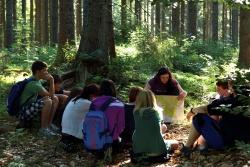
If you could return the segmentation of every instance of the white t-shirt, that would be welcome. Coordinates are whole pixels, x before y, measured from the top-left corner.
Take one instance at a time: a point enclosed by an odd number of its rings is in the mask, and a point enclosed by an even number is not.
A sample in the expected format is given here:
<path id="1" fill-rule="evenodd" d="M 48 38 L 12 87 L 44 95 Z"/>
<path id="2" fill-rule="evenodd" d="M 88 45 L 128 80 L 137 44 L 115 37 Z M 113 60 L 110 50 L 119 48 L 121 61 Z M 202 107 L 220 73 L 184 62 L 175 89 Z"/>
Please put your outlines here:
<path id="1" fill-rule="evenodd" d="M 83 121 L 87 112 L 89 111 L 89 106 L 90 108 L 91 101 L 81 98 L 76 101 L 72 101 L 72 100 L 68 103 L 64 111 L 62 119 L 62 124 L 61 122 L 62 128 L 62 133 L 68 134 L 80 139 L 83 139 L 82 128 Z"/>

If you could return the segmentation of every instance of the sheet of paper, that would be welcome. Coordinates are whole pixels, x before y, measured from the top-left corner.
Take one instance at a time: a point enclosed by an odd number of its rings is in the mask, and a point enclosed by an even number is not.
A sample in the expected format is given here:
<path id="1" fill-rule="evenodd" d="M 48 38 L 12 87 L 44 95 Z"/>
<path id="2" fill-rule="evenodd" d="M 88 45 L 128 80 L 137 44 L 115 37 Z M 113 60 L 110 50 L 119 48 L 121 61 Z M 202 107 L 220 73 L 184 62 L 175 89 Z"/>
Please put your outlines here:
<path id="1" fill-rule="evenodd" d="M 176 122 L 184 120 L 185 116 L 184 115 L 184 103 L 183 99 L 182 101 L 177 100 L 177 96 L 161 95 L 156 95 L 157 105 L 163 109 L 163 120 L 167 122 L 171 122 L 176 123 Z"/>

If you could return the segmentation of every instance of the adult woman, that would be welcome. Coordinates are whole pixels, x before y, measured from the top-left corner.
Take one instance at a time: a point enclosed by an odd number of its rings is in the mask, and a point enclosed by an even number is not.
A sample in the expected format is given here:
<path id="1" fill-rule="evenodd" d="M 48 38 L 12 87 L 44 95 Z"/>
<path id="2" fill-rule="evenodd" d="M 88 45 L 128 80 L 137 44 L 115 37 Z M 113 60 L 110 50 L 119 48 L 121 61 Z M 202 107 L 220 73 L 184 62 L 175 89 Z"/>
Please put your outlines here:
<path id="1" fill-rule="evenodd" d="M 167 149 L 163 138 L 161 134 L 161 130 L 160 125 L 161 120 L 159 114 L 157 110 L 156 100 L 154 94 L 149 90 L 141 90 L 136 99 L 134 113 L 135 126 L 135 130 L 132 138 L 133 142 L 133 154 L 134 160 L 138 161 L 138 160 L 143 158 L 146 161 L 157 162 L 166 160 L 165 158 L 167 154 Z"/>
<path id="2" fill-rule="evenodd" d="M 155 95 L 176 95 L 179 100 L 181 100 L 185 98 L 187 94 L 186 91 L 184 91 L 176 79 L 173 78 L 169 68 L 165 67 L 161 67 L 158 72 L 152 79 L 148 81 L 145 87 L 145 89 L 151 90 Z"/>

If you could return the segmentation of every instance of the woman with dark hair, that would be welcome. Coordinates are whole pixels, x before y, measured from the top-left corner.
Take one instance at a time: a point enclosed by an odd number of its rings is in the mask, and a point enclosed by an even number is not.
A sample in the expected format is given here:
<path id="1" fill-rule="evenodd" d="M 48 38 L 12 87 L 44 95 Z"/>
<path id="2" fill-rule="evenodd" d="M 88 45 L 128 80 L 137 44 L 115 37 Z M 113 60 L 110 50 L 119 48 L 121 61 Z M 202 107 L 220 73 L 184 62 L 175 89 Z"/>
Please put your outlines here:
<path id="1" fill-rule="evenodd" d="M 69 143 L 75 140 L 83 139 L 82 128 L 82 123 L 84 119 L 86 114 L 89 110 L 90 105 L 92 100 L 98 96 L 99 92 L 99 86 L 95 84 L 91 84 L 89 85 L 84 87 L 84 88 L 81 95 L 77 97 L 70 100 L 65 109 L 63 114 L 62 123 L 62 132 L 63 136 L 62 139 L 64 143 L 65 139 L 70 141 L 66 141 L 66 143 L 69 142 Z"/>
<path id="2" fill-rule="evenodd" d="M 106 79 L 102 81 L 100 85 L 100 96 L 93 100 L 91 105 L 93 105 L 94 106 L 96 110 L 101 108 L 101 106 L 111 98 L 115 98 L 115 100 L 111 103 L 109 105 L 105 111 L 104 111 L 108 121 L 108 129 L 110 133 L 111 134 L 112 134 L 113 141 L 112 148 L 113 146 L 113 151 L 116 152 L 119 146 L 119 137 L 122 132 L 123 131 L 125 126 L 124 109 L 124 104 L 116 98 L 116 91 L 114 83 L 112 80 L 111 80 Z"/>
<path id="3" fill-rule="evenodd" d="M 176 79 L 174 79 L 168 67 L 161 67 L 158 72 L 152 79 L 148 81 L 145 87 L 145 89 L 151 90 L 155 95 L 174 95 L 178 96 L 178 100 L 181 100 L 185 98 L 187 94 L 186 91 L 184 91 Z"/>

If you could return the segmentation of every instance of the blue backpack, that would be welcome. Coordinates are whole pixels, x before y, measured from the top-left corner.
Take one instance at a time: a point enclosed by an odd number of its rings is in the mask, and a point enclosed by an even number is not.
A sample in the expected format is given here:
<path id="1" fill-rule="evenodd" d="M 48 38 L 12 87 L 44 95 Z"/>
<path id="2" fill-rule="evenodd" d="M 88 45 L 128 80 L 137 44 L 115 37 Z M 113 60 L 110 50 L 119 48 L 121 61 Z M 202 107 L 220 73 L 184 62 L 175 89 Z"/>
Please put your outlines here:
<path id="1" fill-rule="evenodd" d="M 83 135 L 83 140 L 85 148 L 88 151 L 104 151 L 111 146 L 112 142 L 113 142 L 112 135 L 113 131 L 110 135 L 108 128 L 108 121 L 104 112 L 107 108 L 115 99 L 113 97 L 109 99 L 101 106 L 102 107 L 98 110 L 95 109 L 93 103 L 91 104 L 89 112 L 86 115 L 83 124 L 83 131 L 82 129 Z"/>
<path id="2" fill-rule="evenodd" d="M 20 109 L 21 109 L 20 101 L 20 97 L 27 83 L 28 83 L 34 79 L 32 78 L 27 78 L 29 79 L 25 79 L 16 83 L 12 86 L 8 95 L 7 102 L 7 112 L 12 116 L 16 116 L 18 117 Z M 32 96 L 28 98 L 25 103 L 30 100 Z"/>

